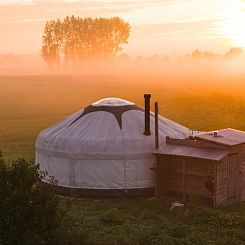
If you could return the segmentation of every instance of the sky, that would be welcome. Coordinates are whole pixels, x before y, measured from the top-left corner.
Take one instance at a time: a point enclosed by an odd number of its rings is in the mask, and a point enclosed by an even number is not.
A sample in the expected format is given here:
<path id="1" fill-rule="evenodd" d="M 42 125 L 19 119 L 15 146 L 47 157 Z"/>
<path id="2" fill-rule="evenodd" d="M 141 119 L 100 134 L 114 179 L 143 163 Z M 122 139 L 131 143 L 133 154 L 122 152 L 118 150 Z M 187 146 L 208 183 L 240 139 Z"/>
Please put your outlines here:
<path id="1" fill-rule="evenodd" d="M 85 0 L 81 1 L 71 0 L 0 0 L 0 53 L 35 54 L 39 54 L 41 47 L 41 38 L 45 23 L 48 20 L 59 18 L 63 18 L 69 15 L 73 15 L 83 17 L 107 17 L 118 16 L 129 22 L 132 28 L 128 44 L 123 51 L 123 52 L 133 56 L 138 55 L 181 55 L 190 53 L 195 49 L 217 53 L 223 53 L 232 47 L 245 47 L 245 0 L 150 0 Z"/>

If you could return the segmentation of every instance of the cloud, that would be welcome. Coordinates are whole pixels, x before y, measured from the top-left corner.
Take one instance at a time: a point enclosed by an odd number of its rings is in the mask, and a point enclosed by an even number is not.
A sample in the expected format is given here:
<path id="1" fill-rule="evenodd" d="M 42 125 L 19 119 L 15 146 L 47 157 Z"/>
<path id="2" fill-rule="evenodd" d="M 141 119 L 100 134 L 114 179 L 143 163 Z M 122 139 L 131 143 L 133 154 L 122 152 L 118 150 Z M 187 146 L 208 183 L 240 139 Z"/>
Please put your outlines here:
<path id="1" fill-rule="evenodd" d="M 62 19 L 68 15 L 73 15 L 83 17 L 105 17 L 118 16 L 129 22 L 132 27 L 132 32 L 130 38 L 128 48 L 137 52 L 141 42 L 143 52 L 147 47 L 155 53 L 157 49 L 161 50 L 162 42 L 167 43 L 175 49 L 183 39 L 188 40 L 196 46 L 200 43 L 207 45 L 207 39 L 219 34 L 216 33 L 217 25 L 220 21 L 219 10 L 226 1 L 200 0 L 201 1 L 189 0 L 184 1 L 176 0 L 85 0 L 81 1 L 71 0 L 0 0 L 0 23 L 1 49 L 11 51 L 21 50 L 21 52 L 39 52 L 41 44 L 41 38 L 44 26 L 47 20 L 59 18 Z M 192 41 L 198 37 L 198 40 Z"/>
<path id="2" fill-rule="evenodd" d="M 105 3 L 91 1 L 75 2 L 66 2 L 68 1 L 63 2 L 57 1 L 53 2 L 44 1 L 32 2 L 28 1 L 33 4 L 16 4 L 17 2 L 8 3 L 8 4 L 0 6 L 0 22 L 11 22 L 16 21 L 16 22 L 20 21 L 24 19 L 33 19 L 46 18 L 46 19 L 62 17 L 71 14 L 90 16 L 102 15 L 106 13 L 119 13 L 123 11 L 128 11 L 136 6 L 130 3 L 122 5 L 118 4 L 109 5 Z"/>
<path id="3" fill-rule="evenodd" d="M 156 37 L 163 36 L 174 35 L 182 33 L 207 33 L 213 32 L 219 22 L 223 20 L 219 19 L 221 20 L 214 19 L 210 19 L 212 20 L 193 21 L 187 22 L 173 22 L 158 24 L 150 24 L 138 25 L 134 27 L 134 35 L 138 37 L 139 38 L 146 36 L 146 33 L 151 33 L 151 36 Z"/>
<path id="4" fill-rule="evenodd" d="M 16 22 L 16 23 L 33 21 L 34 22 L 47 20 L 57 18 L 63 18 L 68 15 L 78 15 L 82 17 L 99 17 L 97 16 L 108 17 L 118 15 L 123 17 L 131 12 L 136 11 L 140 9 L 155 8 L 169 4 L 173 1 L 168 0 L 162 1 L 159 0 L 147 1 L 130 0 L 126 1 L 119 0 L 119 1 L 114 0 L 108 1 L 109 0 L 99 1 L 90 1 L 58 0 L 51 1 L 43 0 L 28 0 L 24 1 L 16 0 L 11 1 L 7 1 L 1 2 L 0 9 L 0 23 L 11 23 Z"/>

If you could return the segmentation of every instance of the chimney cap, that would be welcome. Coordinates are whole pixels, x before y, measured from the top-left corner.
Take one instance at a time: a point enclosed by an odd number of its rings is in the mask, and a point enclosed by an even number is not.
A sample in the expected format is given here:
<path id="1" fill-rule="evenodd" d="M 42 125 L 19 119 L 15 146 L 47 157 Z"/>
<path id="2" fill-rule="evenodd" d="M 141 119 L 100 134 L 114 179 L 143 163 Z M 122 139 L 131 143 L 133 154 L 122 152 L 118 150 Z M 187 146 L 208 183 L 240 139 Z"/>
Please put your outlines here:
<path id="1" fill-rule="evenodd" d="M 144 96 L 144 98 L 151 98 L 151 94 L 149 93 L 145 93 Z"/>

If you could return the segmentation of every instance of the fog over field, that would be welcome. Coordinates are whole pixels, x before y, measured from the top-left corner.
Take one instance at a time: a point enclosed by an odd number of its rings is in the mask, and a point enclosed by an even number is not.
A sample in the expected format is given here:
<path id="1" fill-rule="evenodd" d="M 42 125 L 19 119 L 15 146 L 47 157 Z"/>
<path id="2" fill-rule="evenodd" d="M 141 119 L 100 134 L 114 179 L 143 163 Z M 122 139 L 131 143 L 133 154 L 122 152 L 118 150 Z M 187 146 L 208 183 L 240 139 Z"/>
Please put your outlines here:
<path id="1" fill-rule="evenodd" d="M 146 58 L 142 57 L 132 58 L 125 56 L 120 57 L 117 61 L 101 61 L 84 63 L 74 68 L 68 67 L 60 67 L 53 70 L 48 69 L 38 57 L 9 55 L 5 65 L 11 64 L 8 69 L 3 68 L 3 58 L 1 58 L 0 95 L 0 107 L 1 111 L 0 120 L 0 147 L 6 152 L 9 157 L 34 157 L 34 145 L 37 134 L 43 129 L 97 100 L 106 97 L 120 97 L 135 102 L 143 107 L 143 93 L 148 92 L 152 93 L 152 111 L 154 102 L 158 100 L 160 107 L 160 113 L 164 116 L 192 129 L 209 130 L 230 127 L 245 130 L 245 78 L 244 59 L 242 55 L 229 58 L 222 56 L 211 58 L 196 57 L 192 55 L 176 59 L 156 57 Z"/>
<path id="2" fill-rule="evenodd" d="M 75 75 L 73 74 L 88 75 L 118 75 L 122 74 L 138 75 L 143 73 L 152 74 L 161 74 L 165 75 L 170 74 L 184 73 L 185 75 L 202 72 L 212 74 L 210 73 L 227 74 L 243 74 L 245 70 L 245 54 L 243 49 L 239 48 L 233 48 L 222 54 L 213 53 L 208 51 L 193 50 L 192 53 L 180 56 L 176 54 L 169 56 L 164 55 L 142 56 L 130 56 L 126 54 L 122 54 L 109 60 L 97 59 L 93 59 L 85 61 L 65 62 L 63 57 L 61 57 L 59 63 L 55 64 L 51 67 L 47 65 L 40 55 L 21 55 L 12 53 L 6 54 L 0 54 L 0 75 L 28 75 L 51 74 L 57 74 L 61 75 L 66 74 Z"/>

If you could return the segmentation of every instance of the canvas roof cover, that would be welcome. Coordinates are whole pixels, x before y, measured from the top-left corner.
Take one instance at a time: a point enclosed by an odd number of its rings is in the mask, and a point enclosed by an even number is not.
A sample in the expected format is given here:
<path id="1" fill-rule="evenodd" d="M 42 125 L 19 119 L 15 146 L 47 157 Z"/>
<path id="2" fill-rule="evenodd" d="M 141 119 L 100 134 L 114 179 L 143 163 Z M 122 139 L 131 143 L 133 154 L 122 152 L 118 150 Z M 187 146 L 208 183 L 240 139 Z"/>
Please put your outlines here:
<path id="1" fill-rule="evenodd" d="M 49 175 L 54 176 L 58 181 L 58 185 L 69 187 L 100 189 L 110 189 L 145 188 L 154 186 L 153 177 L 154 173 L 150 169 L 154 164 L 154 157 L 151 155 L 155 147 L 154 124 L 154 115 L 152 112 L 150 117 L 151 125 L 151 136 L 146 136 L 143 134 L 144 130 L 144 108 L 138 106 L 131 102 L 117 98 L 107 98 L 96 102 L 72 115 L 52 126 L 42 131 L 39 135 L 36 142 L 36 162 L 40 164 L 41 168 L 48 171 Z M 159 115 L 159 129 L 160 145 L 164 145 L 166 136 L 178 138 L 184 138 L 190 135 L 190 130 Z"/>

